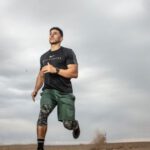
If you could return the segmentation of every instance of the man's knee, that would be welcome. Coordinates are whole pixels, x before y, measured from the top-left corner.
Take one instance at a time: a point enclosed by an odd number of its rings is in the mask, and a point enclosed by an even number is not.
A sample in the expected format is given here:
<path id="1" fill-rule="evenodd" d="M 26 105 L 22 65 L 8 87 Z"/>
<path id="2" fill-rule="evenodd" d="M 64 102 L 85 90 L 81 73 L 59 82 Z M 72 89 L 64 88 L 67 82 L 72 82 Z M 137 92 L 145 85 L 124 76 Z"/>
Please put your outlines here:
<path id="1" fill-rule="evenodd" d="M 39 117 L 37 121 L 37 124 L 38 126 L 47 125 L 47 119 L 41 118 Z"/>
<path id="2" fill-rule="evenodd" d="M 43 105 L 40 111 L 40 113 L 37 121 L 37 125 L 47 125 L 47 120 L 49 113 L 50 113 L 49 108 L 47 105 Z"/>
<path id="3" fill-rule="evenodd" d="M 63 121 L 63 123 L 64 127 L 70 130 L 74 129 L 73 128 L 73 121 L 69 121 L 71 120 L 67 121 Z"/>

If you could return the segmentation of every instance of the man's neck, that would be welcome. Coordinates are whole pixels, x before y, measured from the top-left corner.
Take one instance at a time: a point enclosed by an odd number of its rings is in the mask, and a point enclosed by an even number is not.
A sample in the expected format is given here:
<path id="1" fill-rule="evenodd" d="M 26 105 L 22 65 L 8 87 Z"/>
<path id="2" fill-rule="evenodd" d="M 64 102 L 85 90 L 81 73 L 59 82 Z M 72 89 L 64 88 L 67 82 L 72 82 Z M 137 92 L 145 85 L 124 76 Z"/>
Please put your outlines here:
<path id="1" fill-rule="evenodd" d="M 50 51 L 55 51 L 59 49 L 61 46 L 60 44 L 53 44 L 55 45 L 52 44 L 50 49 L 52 50 Z"/>

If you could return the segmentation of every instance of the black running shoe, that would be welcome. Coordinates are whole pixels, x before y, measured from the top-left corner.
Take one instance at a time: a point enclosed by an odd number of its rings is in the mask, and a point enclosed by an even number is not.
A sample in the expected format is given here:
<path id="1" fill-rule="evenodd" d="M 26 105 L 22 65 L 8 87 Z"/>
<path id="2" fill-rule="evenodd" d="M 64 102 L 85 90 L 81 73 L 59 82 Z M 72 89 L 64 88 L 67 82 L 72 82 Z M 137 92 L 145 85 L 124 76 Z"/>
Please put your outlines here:
<path id="1" fill-rule="evenodd" d="M 77 120 L 75 120 L 74 123 L 73 127 L 74 125 L 73 130 L 73 132 L 72 133 L 74 138 L 77 139 L 80 135 L 80 129 L 79 124 Z"/>

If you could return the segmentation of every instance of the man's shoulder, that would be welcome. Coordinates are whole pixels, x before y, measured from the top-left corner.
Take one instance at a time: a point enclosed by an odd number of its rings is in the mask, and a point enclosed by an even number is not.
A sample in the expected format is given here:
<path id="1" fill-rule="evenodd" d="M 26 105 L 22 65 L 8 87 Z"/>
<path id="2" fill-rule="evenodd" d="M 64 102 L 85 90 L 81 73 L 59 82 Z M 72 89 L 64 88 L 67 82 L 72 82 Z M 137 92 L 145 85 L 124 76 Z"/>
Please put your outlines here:
<path id="1" fill-rule="evenodd" d="M 74 53 L 73 49 L 66 47 L 64 47 L 65 51 L 64 49 L 66 55 L 65 55 L 67 60 L 65 61 L 67 61 L 67 65 L 70 64 L 78 64 L 75 52 Z"/>
<path id="2" fill-rule="evenodd" d="M 73 52 L 74 52 L 72 48 L 70 48 L 62 46 L 64 53 L 68 54 L 69 52 L 69 54 Z"/>

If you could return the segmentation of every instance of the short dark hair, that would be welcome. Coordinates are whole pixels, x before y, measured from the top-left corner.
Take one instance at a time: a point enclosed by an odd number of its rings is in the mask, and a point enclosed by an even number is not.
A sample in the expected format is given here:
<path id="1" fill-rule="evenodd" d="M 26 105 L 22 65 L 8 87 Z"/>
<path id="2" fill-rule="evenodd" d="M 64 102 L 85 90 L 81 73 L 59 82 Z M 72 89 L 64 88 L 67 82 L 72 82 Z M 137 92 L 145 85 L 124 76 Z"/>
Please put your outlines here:
<path id="1" fill-rule="evenodd" d="M 52 27 L 50 30 L 50 32 L 55 29 L 56 31 L 57 29 L 63 38 L 63 33 L 62 29 L 61 29 L 58 27 Z"/>

